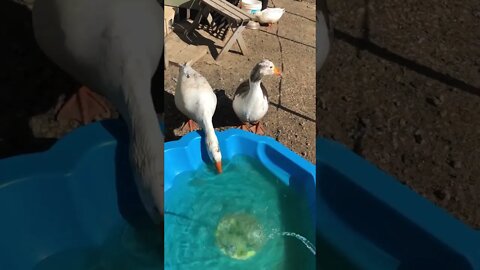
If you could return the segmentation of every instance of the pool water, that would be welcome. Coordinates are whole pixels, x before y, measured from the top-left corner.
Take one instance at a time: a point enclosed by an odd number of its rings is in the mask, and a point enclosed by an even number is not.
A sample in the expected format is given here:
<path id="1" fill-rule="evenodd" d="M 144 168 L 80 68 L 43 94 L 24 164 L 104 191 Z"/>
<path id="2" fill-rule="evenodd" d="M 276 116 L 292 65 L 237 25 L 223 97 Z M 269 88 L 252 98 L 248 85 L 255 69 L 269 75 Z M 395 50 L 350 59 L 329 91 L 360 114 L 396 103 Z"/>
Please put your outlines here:
<path id="1" fill-rule="evenodd" d="M 69 250 L 65 250 L 49 256 L 36 265 L 35 270 L 63 270 L 67 269 L 72 270 L 144 270 L 163 269 L 163 234 L 161 230 L 152 226 L 142 228 L 141 230 L 135 229 L 127 224 L 122 224 L 113 230 L 111 235 L 107 237 L 106 241 L 101 245 L 94 247 L 86 247 Z"/>
<path id="2" fill-rule="evenodd" d="M 165 194 L 165 269 L 185 270 L 192 269 L 269 269 L 287 270 L 295 269 L 315 269 L 315 255 L 297 238 L 281 236 L 278 232 L 291 232 L 301 235 L 314 243 L 315 235 L 315 227 L 306 198 L 295 192 L 267 170 L 256 160 L 246 156 L 235 156 L 231 161 L 224 161 L 224 170 L 222 174 L 217 174 L 212 166 L 206 165 L 197 170 L 180 174 L 174 181 L 172 186 Z"/>

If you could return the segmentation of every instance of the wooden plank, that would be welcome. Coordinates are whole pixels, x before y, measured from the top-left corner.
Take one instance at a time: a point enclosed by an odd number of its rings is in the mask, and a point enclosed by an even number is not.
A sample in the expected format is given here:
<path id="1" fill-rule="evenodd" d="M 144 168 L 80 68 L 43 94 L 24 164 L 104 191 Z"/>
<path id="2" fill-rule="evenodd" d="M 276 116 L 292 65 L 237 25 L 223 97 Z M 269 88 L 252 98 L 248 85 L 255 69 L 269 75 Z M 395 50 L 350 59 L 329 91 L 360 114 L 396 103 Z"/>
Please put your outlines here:
<path id="1" fill-rule="evenodd" d="M 208 53 L 208 47 L 204 45 L 199 46 L 191 45 L 182 40 L 176 33 L 170 33 L 165 40 L 165 63 L 167 67 L 170 62 L 179 64 L 183 64 L 189 61 L 193 63 L 200 59 Z"/>
<path id="2" fill-rule="evenodd" d="M 199 9 L 199 0 L 165 0 L 164 4 L 165 6 L 178 7 L 190 9 Z"/>
<path id="3" fill-rule="evenodd" d="M 186 47 L 172 55 L 169 61 L 174 63 L 181 64 L 185 64 L 185 63 L 190 61 L 191 63 L 192 64 L 196 62 L 208 53 L 208 49 L 206 46 L 202 46 L 188 45 Z"/>
<path id="4" fill-rule="evenodd" d="M 251 16 L 247 15 L 249 14 L 243 10 L 242 10 L 237 6 L 225 0 L 208 0 L 228 10 L 231 10 L 235 14 L 245 20 L 246 19 L 251 19 Z"/>
<path id="5" fill-rule="evenodd" d="M 243 35 L 239 34 L 237 38 L 237 42 L 242 53 L 244 55 L 248 54 L 248 49 L 246 44 L 243 38 Z"/>
<path id="6" fill-rule="evenodd" d="M 189 34 L 195 30 L 198 26 L 199 25 L 202 18 L 207 15 L 209 11 L 209 7 L 204 5 L 202 5 L 202 7 L 200 11 L 196 16 L 191 26 L 187 31 L 188 35 Z"/>
<path id="7" fill-rule="evenodd" d="M 217 5 L 229 11 L 237 16 L 244 22 L 246 21 L 247 22 L 252 19 L 254 18 L 250 16 L 246 12 L 242 10 L 238 7 L 224 0 L 206 0 Z"/>
<path id="8" fill-rule="evenodd" d="M 225 17 L 230 21 L 233 21 L 238 24 L 239 23 L 243 20 L 233 12 L 230 10 L 223 8 L 225 7 L 220 6 L 214 2 L 207 0 L 203 0 L 202 2 L 206 5 L 210 7 L 215 11 L 219 13 Z"/>
<path id="9" fill-rule="evenodd" d="M 242 12 L 238 7 L 224 0 L 206 0 L 218 6 L 223 8 L 223 9 L 227 10 L 236 16 L 237 16 L 243 21 L 251 19 L 243 13 Z"/>
<path id="10" fill-rule="evenodd" d="M 216 2 L 221 2 L 226 5 L 232 8 L 236 9 L 236 11 L 240 12 L 243 16 L 249 18 L 250 20 L 254 20 L 256 18 L 253 15 L 242 9 L 238 7 L 227 1 L 221 0 L 212 0 Z"/>
<path id="11" fill-rule="evenodd" d="M 165 54 L 167 54 L 170 58 L 170 55 L 174 54 L 180 50 L 181 50 L 188 46 L 188 44 L 181 40 L 175 33 L 170 33 L 172 34 L 168 35 L 165 41 Z"/>
<path id="12" fill-rule="evenodd" d="M 235 21 L 238 24 L 242 23 L 244 19 L 236 14 L 232 9 L 228 9 L 219 5 L 219 4 L 210 0 L 203 0 L 202 2 L 221 14 L 230 19 Z"/>
<path id="13" fill-rule="evenodd" d="M 167 6 L 165 7 L 164 8 L 164 37 L 165 37 L 172 32 L 172 29 L 171 29 L 169 24 L 173 24 L 175 13 L 175 9 L 172 7 Z"/>
<path id="14" fill-rule="evenodd" d="M 240 36 L 245 28 L 245 27 L 246 26 L 242 25 L 238 27 L 230 38 L 222 49 L 218 56 L 216 60 L 221 60 L 221 59 L 225 53 L 229 51 L 233 44 L 237 41 L 237 37 Z"/>

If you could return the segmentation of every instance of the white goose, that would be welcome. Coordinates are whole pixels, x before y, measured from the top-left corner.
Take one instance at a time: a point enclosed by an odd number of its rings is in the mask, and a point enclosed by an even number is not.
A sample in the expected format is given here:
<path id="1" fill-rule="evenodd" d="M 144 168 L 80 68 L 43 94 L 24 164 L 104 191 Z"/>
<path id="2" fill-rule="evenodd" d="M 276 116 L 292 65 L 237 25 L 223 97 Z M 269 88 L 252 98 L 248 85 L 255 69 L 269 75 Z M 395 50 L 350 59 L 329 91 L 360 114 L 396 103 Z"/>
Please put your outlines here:
<path id="1" fill-rule="evenodd" d="M 257 11 L 254 15 L 260 23 L 266 24 L 270 25 L 278 22 L 285 12 L 285 8 L 267 8 L 261 11 Z"/>
<path id="2" fill-rule="evenodd" d="M 215 164 L 218 173 L 222 173 L 221 154 L 217 137 L 212 122 L 212 118 L 216 109 L 217 101 L 216 96 L 206 78 L 191 67 L 189 63 L 184 65 L 180 65 L 178 78 L 174 98 L 176 106 L 179 110 L 181 112 L 189 118 L 189 120 L 186 125 L 190 125 L 190 130 L 193 130 L 194 122 L 198 123 L 205 133 L 205 138 L 207 150 L 209 156 Z"/>
<path id="3" fill-rule="evenodd" d="M 129 131 L 130 157 L 135 179 L 142 200 L 148 212 L 155 222 L 161 222 L 163 211 L 163 135 L 160 130 L 151 95 L 151 79 L 160 61 L 163 49 L 163 10 L 156 0 L 36 0 L 33 9 L 33 20 L 35 36 L 40 47 L 48 57 L 78 80 L 106 97 L 114 104 L 125 121 Z"/>
<path id="4" fill-rule="evenodd" d="M 237 116 L 242 122 L 241 128 L 245 130 L 250 130 L 258 134 L 264 134 L 265 130 L 260 124 L 260 120 L 264 117 L 268 110 L 268 96 L 266 88 L 262 83 L 263 76 L 270 75 L 274 75 L 281 76 L 281 72 L 270 60 L 263 60 L 254 66 L 250 74 L 249 79 L 239 85 L 234 95 L 233 104 L 233 109 Z M 247 127 L 247 123 L 254 124 L 252 128 Z"/>

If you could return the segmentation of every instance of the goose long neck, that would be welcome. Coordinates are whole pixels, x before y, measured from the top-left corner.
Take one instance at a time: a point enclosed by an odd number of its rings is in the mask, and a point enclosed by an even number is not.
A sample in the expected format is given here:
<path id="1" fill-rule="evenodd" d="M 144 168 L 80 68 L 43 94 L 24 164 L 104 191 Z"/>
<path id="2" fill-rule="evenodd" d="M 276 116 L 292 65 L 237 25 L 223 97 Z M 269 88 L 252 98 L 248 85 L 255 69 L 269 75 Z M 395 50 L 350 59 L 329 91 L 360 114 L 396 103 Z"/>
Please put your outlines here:
<path id="1" fill-rule="evenodd" d="M 260 95 L 262 91 L 261 88 L 261 82 L 263 77 L 260 72 L 260 68 L 261 67 L 257 66 L 252 69 L 249 79 L 250 93 L 250 95 Z"/>
<path id="2" fill-rule="evenodd" d="M 136 76 L 132 76 L 122 83 L 120 87 L 120 94 L 116 94 L 111 97 L 117 108 L 124 119 L 127 125 L 129 133 L 129 156 L 140 197 L 148 213 L 155 223 L 160 222 L 164 210 L 163 203 L 163 177 L 164 171 L 163 146 L 164 138 L 159 126 L 159 122 L 155 111 L 151 94 L 151 78 Z"/>
<path id="3" fill-rule="evenodd" d="M 250 83 L 256 83 L 260 84 L 263 77 L 263 76 L 260 71 L 260 68 L 262 68 L 258 65 L 254 67 L 251 72 L 250 75 L 249 79 Z"/>
<path id="4" fill-rule="evenodd" d="M 135 82 L 126 86 L 123 92 L 126 106 L 119 109 L 128 126 L 130 142 L 130 156 L 133 163 L 140 175 L 144 179 L 149 179 L 146 175 L 163 175 L 163 135 L 160 130 L 159 123 L 154 107 L 150 92 L 150 80 L 143 80 L 140 82 Z M 150 188 L 152 183 L 143 183 L 146 188 Z"/>
<path id="5" fill-rule="evenodd" d="M 200 125 L 203 129 L 205 133 L 205 141 L 208 153 L 215 165 L 218 173 L 222 173 L 222 168 L 221 161 L 222 157 L 220 151 L 218 139 L 215 133 L 215 131 L 211 120 L 211 116 L 209 117 L 203 117 L 203 119 L 201 123 L 199 123 Z"/>
<path id="6" fill-rule="evenodd" d="M 249 81 L 249 83 L 251 94 L 261 94 L 262 90 L 261 92 L 261 81 Z"/>
<path id="7" fill-rule="evenodd" d="M 208 138 L 216 137 L 215 132 L 212 121 L 208 117 L 204 117 L 205 120 L 204 120 L 198 124 L 201 126 L 205 133 L 205 136 Z"/>

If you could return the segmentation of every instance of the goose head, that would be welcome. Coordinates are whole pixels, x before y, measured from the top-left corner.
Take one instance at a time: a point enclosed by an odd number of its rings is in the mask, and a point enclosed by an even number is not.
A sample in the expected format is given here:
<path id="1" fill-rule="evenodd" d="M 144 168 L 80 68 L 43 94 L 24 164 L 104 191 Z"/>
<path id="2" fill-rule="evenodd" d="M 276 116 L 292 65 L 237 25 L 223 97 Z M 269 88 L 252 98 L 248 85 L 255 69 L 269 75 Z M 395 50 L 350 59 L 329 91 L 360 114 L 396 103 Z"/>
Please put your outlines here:
<path id="1" fill-rule="evenodd" d="M 263 76 L 267 76 L 271 75 L 282 76 L 282 74 L 279 68 L 274 65 L 270 60 L 262 60 L 261 62 L 257 63 L 253 69 L 252 70 L 250 76 L 250 80 L 253 81 L 259 81 L 261 80 Z"/>
<path id="2" fill-rule="evenodd" d="M 179 76 L 183 76 L 187 78 L 191 78 L 190 77 L 195 75 L 197 72 L 192 68 L 191 61 L 189 61 L 183 64 L 180 64 L 178 65 L 179 69 Z"/>

